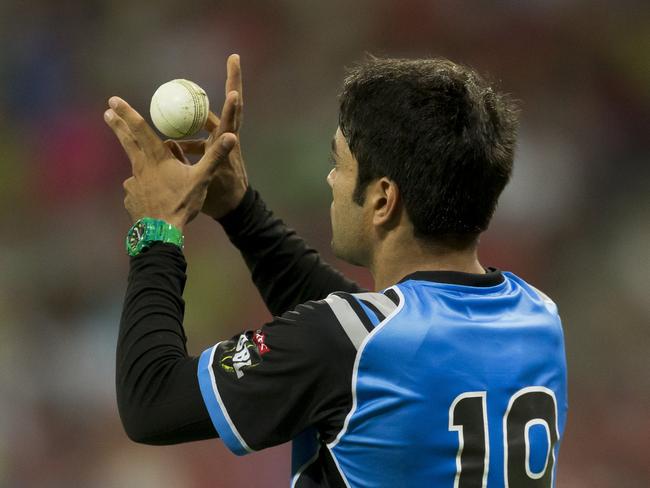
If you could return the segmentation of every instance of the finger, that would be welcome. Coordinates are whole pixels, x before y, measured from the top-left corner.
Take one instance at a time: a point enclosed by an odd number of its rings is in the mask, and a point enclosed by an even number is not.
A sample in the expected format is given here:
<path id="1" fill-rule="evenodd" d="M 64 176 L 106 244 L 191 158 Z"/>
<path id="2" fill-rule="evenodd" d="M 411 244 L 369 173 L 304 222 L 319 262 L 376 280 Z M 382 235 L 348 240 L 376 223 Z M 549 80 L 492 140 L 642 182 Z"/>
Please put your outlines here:
<path id="1" fill-rule="evenodd" d="M 195 166 L 200 173 L 200 179 L 203 180 L 210 181 L 213 175 L 220 163 L 227 161 L 229 154 L 235 146 L 237 142 L 237 138 L 235 134 L 231 133 L 224 133 L 219 136 L 214 143 L 207 146 L 204 155 Z"/>
<path id="2" fill-rule="evenodd" d="M 116 114 L 122 118 L 130 130 L 133 136 L 141 148 L 147 154 L 159 158 L 164 157 L 164 147 L 160 139 L 140 114 L 121 98 L 114 96 L 109 99 L 109 104 Z"/>
<path id="3" fill-rule="evenodd" d="M 238 54 L 233 54 L 228 58 L 227 65 L 226 95 L 232 91 L 238 91 L 239 96 L 233 132 L 237 133 L 240 129 L 242 124 L 243 100 L 243 88 L 241 66 L 241 61 Z"/>
<path id="4" fill-rule="evenodd" d="M 225 88 L 225 93 L 226 97 L 231 91 L 237 91 L 242 99 L 243 101 L 243 90 L 240 58 L 238 54 L 232 54 L 228 57 L 227 64 L 227 76 Z"/>
<path id="5" fill-rule="evenodd" d="M 239 95 L 238 102 L 236 106 L 235 121 L 235 127 L 234 131 L 238 134 L 242 124 L 243 116 L 243 102 L 241 96 L 242 95 Z"/>
<path id="6" fill-rule="evenodd" d="M 205 151 L 205 147 L 206 143 L 205 139 L 195 139 L 193 140 L 184 140 L 174 141 L 182 150 L 186 154 L 196 154 L 203 155 Z"/>
<path id="7" fill-rule="evenodd" d="M 140 147 L 125 122 L 112 109 L 108 109 L 104 114 L 104 119 L 107 124 L 114 132 L 130 160 L 135 172 L 135 162 L 140 159 L 142 152 Z"/>
<path id="8" fill-rule="evenodd" d="M 205 129 L 210 132 L 214 131 L 219 125 L 220 121 L 218 116 L 211 111 L 209 111 L 207 120 L 204 126 Z"/>
<path id="9" fill-rule="evenodd" d="M 227 132 L 235 132 L 237 104 L 239 96 L 236 91 L 232 91 L 227 94 L 227 96 L 223 106 L 219 125 L 217 129 L 217 135 L 223 134 Z"/>
<path id="10" fill-rule="evenodd" d="M 171 152 L 175 158 L 179 160 L 185 164 L 190 164 L 188 160 L 185 155 L 184 151 L 176 141 L 170 139 L 163 142 L 163 143 Z"/>

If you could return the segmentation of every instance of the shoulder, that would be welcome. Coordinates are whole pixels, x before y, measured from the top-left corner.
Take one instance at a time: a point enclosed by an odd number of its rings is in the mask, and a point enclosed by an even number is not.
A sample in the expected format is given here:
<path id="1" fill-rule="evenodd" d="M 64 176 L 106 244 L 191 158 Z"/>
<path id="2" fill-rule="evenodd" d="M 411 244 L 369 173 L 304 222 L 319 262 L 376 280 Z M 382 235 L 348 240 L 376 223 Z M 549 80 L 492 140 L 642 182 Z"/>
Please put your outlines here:
<path id="1" fill-rule="evenodd" d="M 338 292 L 330 294 L 323 302 L 327 305 L 336 318 L 338 324 L 357 350 L 367 335 L 380 324 L 395 313 L 402 298 L 396 290 L 391 288 L 383 292 L 370 292 L 354 293 Z"/>
<path id="2" fill-rule="evenodd" d="M 382 292 L 366 292 L 356 293 L 338 292 L 332 293 L 322 300 L 308 301 L 277 317 L 265 327 L 268 331 L 280 333 L 285 330 L 292 335 L 293 341 L 297 341 L 299 337 L 312 343 L 317 340 L 326 345 L 336 344 L 342 347 L 352 346 L 357 351 L 365 338 L 371 331 L 395 312 L 403 299 L 401 294 L 392 287 Z"/>
<path id="3" fill-rule="evenodd" d="M 334 351 L 345 356 L 355 354 L 356 350 L 345 331 L 339 318 L 327 300 L 328 299 L 309 301 L 298 305 L 293 309 L 273 318 L 273 320 L 262 327 L 261 332 L 265 334 L 269 347 L 273 350 L 293 351 L 293 355 L 303 356 L 312 362 L 335 357 Z"/>
<path id="4" fill-rule="evenodd" d="M 538 302 L 544 306 L 551 313 L 557 314 L 557 305 L 548 295 L 530 283 L 511 272 L 503 272 L 504 276 L 511 281 L 514 282 L 530 296 L 533 300 Z"/>
<path id="5" fill-rule="evenodd" d="M 330 305 L 338 298 L 345 300 L 349 303 L 356 309 L 355 303 L 361 305 L 365 310 L 370 309 L 376 316 L 382 320 L 390 315 L 398 306 L 401 300 L 400 294 L 396 291 L 396 287 L 391 287 L 382 292 L 367 292 L 353 293 L 337 292 L 328 296 L 327 300 Z"/>

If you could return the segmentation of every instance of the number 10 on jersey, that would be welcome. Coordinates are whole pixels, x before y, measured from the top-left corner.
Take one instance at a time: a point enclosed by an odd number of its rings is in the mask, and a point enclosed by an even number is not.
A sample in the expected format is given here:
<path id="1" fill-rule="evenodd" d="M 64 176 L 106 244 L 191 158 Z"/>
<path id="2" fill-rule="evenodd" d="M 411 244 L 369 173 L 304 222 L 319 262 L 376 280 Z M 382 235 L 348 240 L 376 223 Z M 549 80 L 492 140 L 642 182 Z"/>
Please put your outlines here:
<path id="1" fill-rule="evenodd" d="M 491 446 L 488 424 L 487 391 L 466 392 L 457 396 L 451 404 L 449 410 L 449 430 L 458 432 L 459 446 L 456 458 L 456 472 L 454 488 L 486 488 L 490 465 L 490 447 L 503 449 L 504 457 L 503 475 L 506 488 L 551 488 L 553 481 L 553 471 L 555 460 L 554 448 L 559 438 L 557 422 L 557 403 L 553 391 L 544 387 L 535 386 L 523 388 L 510 397 L 506 411 L 502 413 L 503 446 Z M 546 434 L 546 454 L 541 456 L 544 462 L 533 468 L 531 458 L 530 430 L 538 425 Z M 538 452 L 536 458 L 540 459 Z"/>

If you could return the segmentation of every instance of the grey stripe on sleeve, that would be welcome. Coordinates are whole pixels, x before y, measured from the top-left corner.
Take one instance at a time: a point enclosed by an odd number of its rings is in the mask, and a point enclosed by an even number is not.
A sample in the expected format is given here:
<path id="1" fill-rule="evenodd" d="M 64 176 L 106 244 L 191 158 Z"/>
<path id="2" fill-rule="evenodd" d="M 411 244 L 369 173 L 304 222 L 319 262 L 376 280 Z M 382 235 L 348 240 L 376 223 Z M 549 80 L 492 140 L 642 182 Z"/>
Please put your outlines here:
<path id="1" fill-rule="evenodd" d="M 340 324 L 354 346 L 357 350 L 365 338 L 369 333 L 358 316 L 346 300 L 335 295 L 329 295 L 325 300 L 332 310 Z"/>
<path id="2" fill-rule="evenodd" d="M 386 318 L 397 306 L 390 298 L 385 295 L 381 293 L 355 293 L 354 296 L 372 303 Z"/>

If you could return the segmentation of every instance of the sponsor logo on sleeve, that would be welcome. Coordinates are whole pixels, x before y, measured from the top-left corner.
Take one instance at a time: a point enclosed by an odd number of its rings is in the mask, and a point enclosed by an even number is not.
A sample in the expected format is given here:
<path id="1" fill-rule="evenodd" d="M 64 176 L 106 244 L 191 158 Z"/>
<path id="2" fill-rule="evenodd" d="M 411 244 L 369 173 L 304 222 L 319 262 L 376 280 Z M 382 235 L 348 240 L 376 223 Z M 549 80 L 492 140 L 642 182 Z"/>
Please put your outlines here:
<path id="1" fill-rule="evenodd" d="M 266 338 L 266 334 L 265 334 L 259 329 L 253 334 L 253 340 L 258 348 L 259 354 L 263 356 L 265 354 L 271 350 L 265 343 Z"/>
<path id="2" fill-rule="evenodd" d="M 220 364 L 222 369 L 228 373 L 235 374 L 239 380 L 243 377 L 246 369 L 257 366 L 261 361 L 262 356 L 271 350 L 265 343 L 265 334 L 258 330 L 251 334 L 250 332 L 240 335 L 235 343 L 235 340 L 225 341 L 219 346 Z M 249 334 L 253 339 L 249 339 Z"/>

